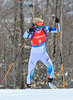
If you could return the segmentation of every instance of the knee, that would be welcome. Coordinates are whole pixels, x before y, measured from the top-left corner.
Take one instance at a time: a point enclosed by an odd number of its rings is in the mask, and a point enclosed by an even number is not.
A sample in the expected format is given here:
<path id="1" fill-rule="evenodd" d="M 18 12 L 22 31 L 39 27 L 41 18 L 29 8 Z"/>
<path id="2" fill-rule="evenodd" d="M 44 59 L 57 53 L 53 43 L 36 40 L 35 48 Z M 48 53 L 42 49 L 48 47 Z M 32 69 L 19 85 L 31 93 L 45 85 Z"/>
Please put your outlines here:
<path id="1" fill-rule="evenodd" d="M 35 67 L 35 64 L 31 61 L 29 61 L 28 70 L 28 74 L 30 74 Z"/>
<path id="2" fill-rule="evenodd" d="M 51 59 L 47 56 L 45 60 L 46 60 L 46 64 L 48 64 L 49 63 L 52 67 L 53 65 Z"/>

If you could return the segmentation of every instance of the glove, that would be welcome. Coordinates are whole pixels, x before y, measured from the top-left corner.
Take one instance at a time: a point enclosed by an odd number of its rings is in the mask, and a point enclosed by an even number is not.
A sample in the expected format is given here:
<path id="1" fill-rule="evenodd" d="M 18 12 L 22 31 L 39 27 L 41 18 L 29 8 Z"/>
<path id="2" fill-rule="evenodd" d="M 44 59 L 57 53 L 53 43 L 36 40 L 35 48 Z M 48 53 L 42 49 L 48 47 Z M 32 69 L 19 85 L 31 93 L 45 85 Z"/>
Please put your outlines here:
<path id="1" fill-rule="evenodd" d="M 59 23 L 59 18 L 56 17 L 55 22 L 58 23 Z"/>
<path id="2" fill-rule="evenodd" d="M 29 7 L 33 7 L 33 4 L 30 4 Z"/>
<path id="3" fill-rule="evenodd" d="M 29 31 L 32 32 L 34 31 L 34 28 L 30 28 Z"/>
<path id="4" fill-rule="evenodd" d="M 33 32 L 35 28 L 31 28 L 28 29 L 30 30 L 28 31 Z M 32 25 L 32 27 L 34 26 L 34 22 Z"/>

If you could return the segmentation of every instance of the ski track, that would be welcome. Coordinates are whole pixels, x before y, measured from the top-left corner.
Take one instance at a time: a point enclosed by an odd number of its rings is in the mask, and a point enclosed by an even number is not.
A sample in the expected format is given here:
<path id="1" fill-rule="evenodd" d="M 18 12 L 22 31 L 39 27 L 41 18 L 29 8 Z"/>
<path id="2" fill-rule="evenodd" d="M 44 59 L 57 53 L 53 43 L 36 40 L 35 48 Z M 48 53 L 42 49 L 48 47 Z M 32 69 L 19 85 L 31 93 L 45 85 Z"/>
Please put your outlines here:
<path id="1" fill-rule="evenodd" d="M 18 89 L 15 90 L 11 89 L 0 89 L 0 100 L 73 100 L 73 89 L 26 89 L 22 90 Z"/>

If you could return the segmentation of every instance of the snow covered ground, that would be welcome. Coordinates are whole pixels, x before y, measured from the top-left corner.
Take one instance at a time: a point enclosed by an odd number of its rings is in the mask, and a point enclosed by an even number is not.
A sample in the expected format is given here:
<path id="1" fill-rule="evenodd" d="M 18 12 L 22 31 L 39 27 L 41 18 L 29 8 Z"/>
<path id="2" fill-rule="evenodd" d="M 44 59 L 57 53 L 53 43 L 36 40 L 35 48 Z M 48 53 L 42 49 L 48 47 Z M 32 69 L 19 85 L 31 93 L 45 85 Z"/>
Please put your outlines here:
<path id="1" fill-rule="evenodd" d="M 1 89 L 0 92 L 0 100 L 73 100 L 73 89 L 28 89 L 20 90 L 6 89 Z"/>

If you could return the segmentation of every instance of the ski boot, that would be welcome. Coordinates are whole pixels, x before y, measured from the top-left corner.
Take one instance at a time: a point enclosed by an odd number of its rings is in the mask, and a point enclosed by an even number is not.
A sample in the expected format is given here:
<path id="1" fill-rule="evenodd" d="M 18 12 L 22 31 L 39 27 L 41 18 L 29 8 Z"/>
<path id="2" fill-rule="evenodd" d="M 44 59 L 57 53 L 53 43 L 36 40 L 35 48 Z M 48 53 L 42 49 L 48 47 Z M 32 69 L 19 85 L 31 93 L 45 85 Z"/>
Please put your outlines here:
<path id="1" fill-rule="evenodd" d="M 50 82 L 48 84 L 50 89 L 57 89 L 57 87 L 53 84 L 52 80 L 53 82 L 53 78 L 48 78 L 48 82 Z"/>
<path id="2" fill-rule="evenodd" d="M 31 84 L 27 84 L 27 89 L 30 89 L 31 88 Z"/>

